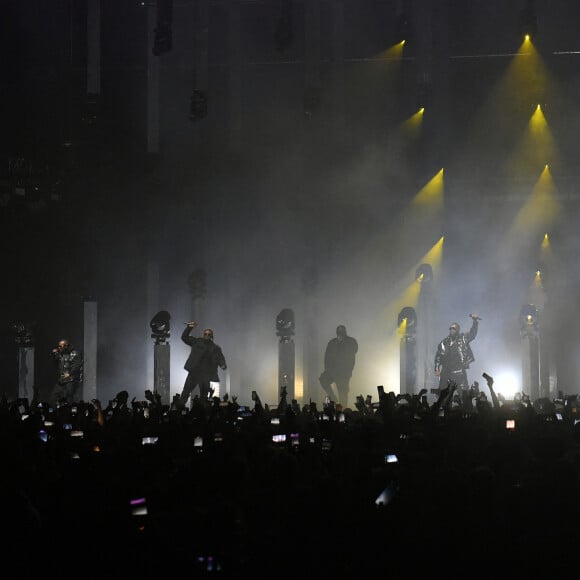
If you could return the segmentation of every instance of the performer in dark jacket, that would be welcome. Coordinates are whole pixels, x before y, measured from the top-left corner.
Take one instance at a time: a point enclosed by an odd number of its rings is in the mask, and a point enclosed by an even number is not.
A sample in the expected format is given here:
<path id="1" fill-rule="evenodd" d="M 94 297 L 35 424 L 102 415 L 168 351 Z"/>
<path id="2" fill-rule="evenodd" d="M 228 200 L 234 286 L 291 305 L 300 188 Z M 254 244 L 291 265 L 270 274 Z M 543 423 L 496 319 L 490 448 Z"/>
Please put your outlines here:
<path id="1" fill-rule="evenodd" d="M 197 326 L 197 322 L 188 322 L 180 338 L 191 347 L 191 352 L 184 366 L 188 373 L 180 398 L 180 405 L 185 406 L 193 390 L 199 385 L 200 391 L 200 398 L 204 401 L 208 399 L 210 392 L 210 382 L 219 382 L 218 367 L 224 370 L 228 369 L 221 347 L 214 343 L 213 329 L 206 328 L 203 333 L 203 338 L 195 337 L 190 335 L 191 330 Z"/>
<path id="2" fill-rule="evenodd" d="M 345 325 L 339 325 L 336 330 L 336 338 L 331 339 L 328 343 L 325 351 L 324 370 L 319 379 L 321 386 L 331 400 L 336 401 L 332 388 L 333 382 L 336 386 L 338 397 L 338 401 L 344 408 L 349 404 L 348 400 L 350 381 L 355 364 L 356 355 L 358 351 L 358 343 L 356 339 L 348 335 Z"/>
<path id="3" fill-rule="evenodd" d="M 460 333 L 460 325 L 456 322 L 451 323 L 449 329 L 449 335 L 439 342 L 435 357 L 435 375 L 439 377 L 439 389 L 441 390 L 448 386 L 449 382 L 454 382 L 458 389 L 469 389 L 468 380 L 466 370 L 475 359 L 470 344 L 477 335 L 479 317 L 475 314 L 470 314 L 472 321 L 472 326 L 467 333 Z"/>
<path id="4" fill-rule="evenodd" d="M 67 339 L 63 339 L 58 342 L 58 346 L 52 350 L 52 358 L 57 367 L 57 380 L 50 396 L 50 403 L 53 405 L 64 402 L 70 403 L 79 401 L 82 395 L 81 388 L 83 377 L 83 357 L 81 352 L 73 347 Z"/>

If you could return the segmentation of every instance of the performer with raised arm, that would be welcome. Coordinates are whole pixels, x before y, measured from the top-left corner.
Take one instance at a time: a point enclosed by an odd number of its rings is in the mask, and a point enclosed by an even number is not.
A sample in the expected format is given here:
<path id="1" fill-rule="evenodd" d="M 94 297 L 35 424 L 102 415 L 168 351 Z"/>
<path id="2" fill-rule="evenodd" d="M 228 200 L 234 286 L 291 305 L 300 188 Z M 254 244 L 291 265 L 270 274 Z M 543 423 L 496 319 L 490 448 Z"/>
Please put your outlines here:
<path id="1" fill-rule="evenodd" d="M 191 336 L 191 331 L 197 326 L 197 322 L 188 322 L 182 334 L 181 339 L 192 348 L 184 367 L 188 373 L 180 398 L 180 405 L 185 406 L 193 390 L 198 386 L 200 390 L 200 399 L 205 402 L 210 396 L 210 382 L 219 382 L 218 367 L 223 370 L 227 369 L 226 361 L 220 346 L 214 343 L 214 334 L 212 328 L 206 328 L 203 332 L 203 338 Z"/>
<path id="2" fill-rule="evenodd" d="M 470 343 L 476 338 L 478 330 L 478 323 L 481 318 L 476 314 L 470 314 L 472 321 L 471 329 L 465 333 L 460 332 L 460 325 L 456 322 L 452 322 L 449 327 L 449 334 L 439 342 L 436 352 L 434 364 L 434 371 L 436 376 L 439 377 L 439 392 L 453 382 L 461 392 L 469 389 L 468 377 L 466 371 L 475 358 L 471 348 Z"/>

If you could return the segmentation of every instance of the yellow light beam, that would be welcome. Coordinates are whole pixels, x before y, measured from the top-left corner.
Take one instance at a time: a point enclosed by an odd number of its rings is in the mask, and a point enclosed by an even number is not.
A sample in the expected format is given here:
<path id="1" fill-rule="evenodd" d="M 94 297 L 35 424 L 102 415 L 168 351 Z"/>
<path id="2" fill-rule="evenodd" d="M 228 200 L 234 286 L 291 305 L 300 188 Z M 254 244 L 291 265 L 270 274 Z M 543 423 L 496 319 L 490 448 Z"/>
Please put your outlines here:
<path id="1" fill-rule="evenodd" d="M 542 250 L 546 250 L 550 248 L 550 241 L 549 234 L 547 233 L 545 233 L 543 239 L 542 238 L 541 248 Z"/>
<path id="2" fill-rule="evenodd" d="M 444 204 L 444 191 L 443 168 L 415 195 L 415 198 L 408 206 L 401 210 L 396 224 L 384 232 L 377 234 L 367 242 L 364 248 L 360 250 L 360 257 L 365 256 L 365 260 L 355 258 L 355 268 L 357 263 L 368 262 L 369 259 L 399 255 L 415 248 L 417 240 L 417 232 L 421 230 L 423 239 L 428 239 L 437 234 L 441 229 L 442 214 L 441 210 Z M 396 271 L 393 275 L 400 276 Z M 409 261 L 414 258 L 411 256 Z M 400 275 L 404 275 L 402 271 Z"/>
<path id="3" fill-rule="evenodd" d="M 402 123 L 400 130 L 402 138 L 404 138 L 406 144 L 418 137 L 421 131 L 423 125 L 424 113 L 425 108 L 421 108 Z"/>
<path id="4" fill-rule="evenodd" d="M 403 319 L 399 325 L 398 328 L 398 334 L 399 336 L 403 336 L 406 332 L 407 326 L 407 318 L 403 318 Z"/>
<path id="5" fill-rule="evenodd" d="M 402 59 L 405 45 L 405 40 L 404 40 L 386 49 L 377 55 L 377 58 L 388 60 L 396 60 L 398 61 Z"/>
<path id="6" fill-rule="evenodd" d="M 526 175 L 533 172 L 546 163 L 557 163 L 559 160 L 558 150 L 550 128 L 541 107 L 538 103 L 529 121 L 527 128 L 522 137 L 519 145 L 515 147 L 514 151 L 506 163 L 506 171 L 513 176 Z"/>
<path id="7" fill-rule="evenodd" d="M 434 209 L 440 209 L 443 207 L 444 195 L 444 170 L 442 167 L 435 175 L 415 196 L 412 202 L 412 206 L 430 207 Z"/>
<path id="8" fill-rule="evenodd" d="M 470 156 L 474 146 L 479 151 L 483 145 L 490 151 L 505 151 L 506 143 L 510 145 L 516 135 L 515 146 L 517 142 L 517 137 L 526 127 L 527 122 L 522 119 L 521 112 L 527 110 L 532 106 L 550 101 L 552 95 L 558 88 L 557 84 L 549 73 L 540 55 L 530 40 L 524 40 L 500 80 L 488 90 L 486 100 L 478 112 L 471 120 L 471 128 L 463 153 L 466 157 L 466 163 L 471 160 Z M 509 155 L 502 169 L 510 174 L 518 167 Z M 490 124 L 493 124 L 496 130 L 489 132 Z M 543 164 L 551 158 L 543 158 Z"/>
<path id="9" fill-rule="evenodd" d="M 534 278 L 529 288 L 528 295 L 528 303 L 533 304 L 540 310 L 544 308 L 546 300 L 546 296 L 542 280 L 541 272 L 539 270 L 535 272 Z"/>
<path id="10" fill-rule="evenodd" d="M 425 254 L 415 266 L 415 271 L 421 264 L 425 263 L 431 265 L 434 278 L 439 272 L 440 268 L 443 254 L 444 236 L 441 236 L 438 240 Z"/>
<path id="11" fill-rule="evenodd" d="M 556 197 L 556 188 L 548 165 L 546 165 L 534 187 L 530 196 L 518 213 L 509 231 L 509 237 L 512 242 L 516 239 L 520 239 L 538 235 L 539 231 L 544 230 L 555 223 L 560 214 L 561 210 L 560 204 Z"/>
<path id="12" fill-rule="evenodd" d="M 421 288 L 421 282 L 415 278 L 415 272 L 420 265 L 425 263 L 430 264 L 435 278 L 440 269 L 443 254 L 444 236 L 441 237 L 422 257 L 407 273 L 402 279 L 402 283 L 409 281 L 406 287 L 391 301 L 386 305 L 383 314 L 383 320 L 385 320 L 387 327 L 396 327 L 399 312 L 406 306 L 416 308 L 419 299 Z"/>
<path id="13" fill-rule="evenodd" d="M 545 233 L 540 247 L 539 258 L 541 263 L 545 265 L 550 265 L 552 262 L 552 252 L 549 234 Z"/>

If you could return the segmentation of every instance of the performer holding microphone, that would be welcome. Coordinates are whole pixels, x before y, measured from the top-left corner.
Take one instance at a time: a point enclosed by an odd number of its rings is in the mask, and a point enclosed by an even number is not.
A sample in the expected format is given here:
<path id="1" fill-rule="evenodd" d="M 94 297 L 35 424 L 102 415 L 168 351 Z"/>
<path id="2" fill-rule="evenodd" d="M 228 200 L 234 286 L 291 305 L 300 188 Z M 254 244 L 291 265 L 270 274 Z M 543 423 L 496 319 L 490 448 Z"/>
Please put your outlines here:
<path id="1" fill-rule="evenodd" d="M 456 384 L 459 392 L 469 389 L 469 385 L 466 370 L 475 359 L 470 344 L 474 340 L 477 335 L 478 329 L 478 323 L 481 318 L 476 314 L 470 314 L 472 321 L 471 329 L 466 333 L 460 333 L 460 325 L 456 322 L 452 322 L 449 327 L 449 334 L 439 342 L 436 353 L 434 362 L 435 366 L 434 371 L 436 376 L 439 377 L 439 391 L 445 388 L 451 383 Z"/>
<path id="2" fill-rule="evenodd" d="M 67 339 L 63 339 L 58 342 L 58 346 L 52 350 L 51 356 L 57 368 L 57 379 L 50 396 L 50 402 L 54 407 L 58 403 L 66 403 L 79 402 L 81 395 L 81 386 L 83 378 L 83 357 L 82 352 L 74 348 Z"/>
<path id="3" fill-rule="evenodd" d="M 226 361 L 220 346 L 214 343 L 214 334 L 212 328 L 206 328 L 203 332 L 203 338 L 191 336 L 191 331 L 198 326 L 196 322 L 188 322 L 182 334 L 181 339 L 192 348 L 184 367 L 188 373 L 180 398 L 180 405 L 184 408 L 194 388 L 199 385 L 201 401 L 207 401 L 210 395 L 210 382 L 219 382 L 218 367 L 223 370 L 227 369 Z"/>

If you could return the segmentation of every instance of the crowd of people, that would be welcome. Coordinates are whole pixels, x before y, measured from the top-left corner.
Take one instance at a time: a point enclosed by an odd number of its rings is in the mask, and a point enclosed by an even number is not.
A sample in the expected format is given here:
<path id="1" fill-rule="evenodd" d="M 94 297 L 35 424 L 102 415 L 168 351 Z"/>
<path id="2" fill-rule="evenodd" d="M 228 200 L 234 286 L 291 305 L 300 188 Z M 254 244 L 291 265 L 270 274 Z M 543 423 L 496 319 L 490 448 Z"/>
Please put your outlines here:
<path id="1" fill-rule="evenodd" d="M 580 474 L 580 436 L 576 395 L 531 401 L 525 394 L 507 402 L 494 390 L 492 376 L 486 375 L 487 389 L 470 386 L 471 407 L 467 410 L 453 383 L 442 389 L 431 403 L 425 390 L 407 396 L 377 388 L 377 398 L 359 395 L 351 408 L 329 401 L 320 408 L 314 403 L 300 405 L 282 390 L 278 404 L 271 407 L 256 396 L 252 406 L 241 405 L 234 397 L 194 398 L 184 407 L 178 394 L 168 406 L 157 394 L 146 390 L 144 400 L 131 400 L 124 389 L 104 405 L 98 400 L 56 404 L 24 399 L 0 400 L 0 423 L 3 461 L 4 545 L 17 570 L 13 576 L 26 578 L 47 571 L 56 577 L 114 578 L 189 575 L 193 577 L 329 577 L 358 578 L 368 574 L 384 574 L 391 578 L 424 576 L 425 568 L 452 577 L 506 578 L 563 577 L 575 561 L 577 511 L 576 500 Z"/>

